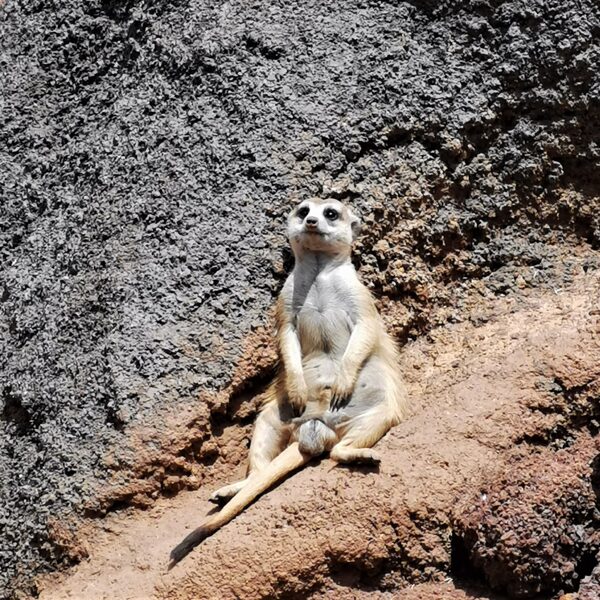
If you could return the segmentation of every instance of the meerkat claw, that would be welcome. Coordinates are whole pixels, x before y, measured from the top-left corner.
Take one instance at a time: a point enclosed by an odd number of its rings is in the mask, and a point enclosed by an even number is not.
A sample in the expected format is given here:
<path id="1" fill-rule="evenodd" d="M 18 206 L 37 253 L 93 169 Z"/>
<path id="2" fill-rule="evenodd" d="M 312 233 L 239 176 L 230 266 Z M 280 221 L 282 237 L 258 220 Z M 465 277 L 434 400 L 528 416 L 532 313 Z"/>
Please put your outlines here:
<path id="1" fill-rule="evenodd" d="M 336 411 L 341 409 L 349 403 L 350 397 L 349 395 L 345 396 L 338 395 L 333 398 L 331 405 L 331 410 Z"/>

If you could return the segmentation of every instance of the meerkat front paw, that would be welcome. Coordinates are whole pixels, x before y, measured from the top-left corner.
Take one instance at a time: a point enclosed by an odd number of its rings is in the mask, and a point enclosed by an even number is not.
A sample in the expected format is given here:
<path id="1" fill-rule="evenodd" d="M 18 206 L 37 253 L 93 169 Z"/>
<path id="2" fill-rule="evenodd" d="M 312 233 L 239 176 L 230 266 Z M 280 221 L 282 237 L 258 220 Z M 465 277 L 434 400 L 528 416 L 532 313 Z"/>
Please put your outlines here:
<path id="1" fill-rule="evenodd" d="M 347 405 L 354 390 L 355 381 L 355 377 L 353 377 L 343 370 L 339 372 L 331 388 L 331 393 L 330 410 L 338 410 Z"/>
<path id="2" fill-rule="evenodd" d="M 294 378 L 288 378 L 286 386 L 287 384 L 288 399 L 295 416 L 300 416 L 306 407 L 308 399 L 308 389 L 303 377 L 296 377 Z"/>

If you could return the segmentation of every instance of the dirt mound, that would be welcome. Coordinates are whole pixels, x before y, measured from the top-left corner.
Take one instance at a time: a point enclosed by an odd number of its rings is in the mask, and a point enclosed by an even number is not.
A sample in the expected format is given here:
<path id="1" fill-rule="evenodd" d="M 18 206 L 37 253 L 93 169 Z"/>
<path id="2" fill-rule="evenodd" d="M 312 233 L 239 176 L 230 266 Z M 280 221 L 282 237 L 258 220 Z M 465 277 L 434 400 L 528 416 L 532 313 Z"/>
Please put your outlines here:
<path id="1" fill-rule="evenodd" d="M 513 597 L 529 597 L 539 594 L 548 595 L 561 589 L 577 589 L 582 577 L 590 574 L 600 547 L 597 499 L 598 489 L 592 485 L 593 464 L 600 458 L 600 441 L 585 436 L 575 442 L 571 439 L 565 449 L 545 449 L 505 465 L 503 472 L 483 486 L 486 491 L 479 493 L 476 503 L 461 511 L 454 525 L 457 549 L 475 567 L 482 572 L 493 588 L 508 590 Z M 600 395 L 596 392 L 596 404 Z"/>
<path id="2" fill-rule="evenodd" d="M 383 457 L 379 470 L 337 467 L 327 459 L 311 465 L 269 493 L 207 541 L 167 574 L 167 552 L 208 510 L 207 487 L 196 493 L 182 493 L 170 501 L 161 500 L 151 510 L 110 516 L 103 520 L 104 529 L 87 540 L 90 558 L 62 583 L 47 583 L 40 598 L 241 598 L 340 597 L 416 597 L 429 598 L 500 598 L 484 591 L 465 591 L 489 581 L 496 589 L 525 597 L 539 591 L 549 594 L 576 589 L 580 581 L 590 575 L 595 563 L 589 559 L 598 551 L 594 462 L 600 451 L 593 439 L 597 422 L 600 351 L 600 320 L 597 309 L 600 278 L 580 270 L 561 292 L 528 291 L 516 297 L 478 302 L 479 321 L 444 326 L 404 348 L 401 359 L 413 402 L 411 418 L 392 430 L 377 447 Z M 456 580 L 452 585 L 442 583 L 450 576 Z"/>

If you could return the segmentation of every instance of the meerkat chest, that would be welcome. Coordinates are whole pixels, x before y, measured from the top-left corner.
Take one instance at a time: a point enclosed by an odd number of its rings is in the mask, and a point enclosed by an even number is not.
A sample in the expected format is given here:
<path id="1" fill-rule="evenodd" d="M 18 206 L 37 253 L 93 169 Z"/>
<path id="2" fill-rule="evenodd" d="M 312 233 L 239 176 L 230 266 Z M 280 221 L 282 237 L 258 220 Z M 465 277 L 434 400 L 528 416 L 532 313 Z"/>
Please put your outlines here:
<path id="1" fill-rule="evenodd" d="M 293 308 L 295 324 L 298 332 L 302 349 L 304 355 L 317 351 L 330 352 L 343 351 L 347 344 L 357 319 L 357 309 L 353 300 L 353 296 L 344 281 L 339 278 L 329 277 L 315 280 L 306 291 L 301 303 L 297 303 Z"/>

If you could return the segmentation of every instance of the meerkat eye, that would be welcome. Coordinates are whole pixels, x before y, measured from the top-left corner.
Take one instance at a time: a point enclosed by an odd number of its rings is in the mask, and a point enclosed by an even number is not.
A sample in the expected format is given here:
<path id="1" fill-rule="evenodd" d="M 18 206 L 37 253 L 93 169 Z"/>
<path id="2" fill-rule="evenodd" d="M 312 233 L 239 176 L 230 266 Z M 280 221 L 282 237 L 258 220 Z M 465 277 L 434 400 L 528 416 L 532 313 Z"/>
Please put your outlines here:
<path id="1" fill-rule="evenodd" d="M 339 212 L 336 210 L 331 208 L 327 208 L 324 212 L 324 216 L 329 220 L 331 221 L 335 220 L 339 218 Z"/>
<path id="2" fill-rule="evenodd" d="M 303 219 L 308 215 L 309 211 L 309 207 L 306 206 L 300 207 L 297 212 L 297 216 L 302 219 Z"/>

